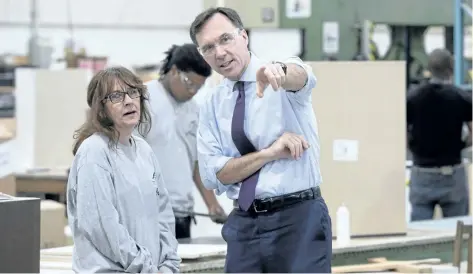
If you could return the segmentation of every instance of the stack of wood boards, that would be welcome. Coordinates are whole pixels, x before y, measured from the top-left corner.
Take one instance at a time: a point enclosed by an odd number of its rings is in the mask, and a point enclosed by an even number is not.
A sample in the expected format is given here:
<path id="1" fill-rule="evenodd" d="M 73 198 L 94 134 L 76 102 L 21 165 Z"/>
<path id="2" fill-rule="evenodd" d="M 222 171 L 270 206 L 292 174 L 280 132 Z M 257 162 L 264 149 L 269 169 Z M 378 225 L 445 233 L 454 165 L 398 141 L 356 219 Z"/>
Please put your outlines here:
<path id="1" fill-rule="evenodd" d="M 368 260 L 369 263 L 365 264 L 357 265 L 352 265 L 333 267 L 332 269 L 332 273 L 342 273 L 379 272 L 384 272 L 388 271 L 406 273 L 434 273 L 434 266 L 440 264 L 442 260 L 433 258 L 433 259 L 414 260 L 406 261 L 390 261 L 385 258 L 373 258 Z"/>
<path id="2" fill-rule="evenodd" d="M 41 271 L 47 273 L 51 271 L 60 271 L 64 273 L 72 273 L 72 258 L 73 246 L 66 246 L 57 248 L 45 249 L 41 250 L 41 256 L 40 263 Z M 211 257 L 224 257 L 226 254 L 226 245 L 195 244 L 194 244 L 180 244 L 178 247 L 178 254 L 184 263 L 191 261 L 195 261 Z"/>

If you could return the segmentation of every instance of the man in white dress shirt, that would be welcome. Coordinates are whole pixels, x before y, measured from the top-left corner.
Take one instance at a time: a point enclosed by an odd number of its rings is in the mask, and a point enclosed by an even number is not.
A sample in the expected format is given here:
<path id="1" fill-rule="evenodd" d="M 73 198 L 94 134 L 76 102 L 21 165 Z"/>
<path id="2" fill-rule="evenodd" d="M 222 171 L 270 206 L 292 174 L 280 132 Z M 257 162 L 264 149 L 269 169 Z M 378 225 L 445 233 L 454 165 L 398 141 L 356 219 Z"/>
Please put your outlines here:
<path id="1" fill-rule="evenodd" d="M 249 39 L 238 14 L 233 9 L 218 7 L 204 11 L 196 17 L 190 28 L 190 36 L 204 58 L 214 70 L 225 77 L 222 83 L 211 91 L 200 109 L 199 129 L 197 135 L 199 165 L 204 185 L 220 194 L 224 193 L 234 201 L 234 207 L 222 229 L 222 235 L 227 243 L 226 272 L 252 273 L 323 273 L 331 272 L 332 237 L 331 232 L 331 220 L 319 187 L 322 182 L 319 164 L 320 153 L 316 119 L 311 102 L 311 94 L 317 80 L 309 67 L 297 57 L 290 58 L 282 62 L 265 62 L 248 50 Z M 267 47 L 277 47 L 277 44 L 268 44 Z"/>

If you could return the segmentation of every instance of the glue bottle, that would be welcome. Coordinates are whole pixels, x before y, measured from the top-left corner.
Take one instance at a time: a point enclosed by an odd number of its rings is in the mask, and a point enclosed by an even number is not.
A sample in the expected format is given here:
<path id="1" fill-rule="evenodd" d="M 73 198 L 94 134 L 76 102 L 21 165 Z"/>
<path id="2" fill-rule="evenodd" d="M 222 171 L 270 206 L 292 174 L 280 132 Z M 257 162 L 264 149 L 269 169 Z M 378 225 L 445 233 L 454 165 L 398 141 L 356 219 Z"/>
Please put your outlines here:
<path id="1" fill-rule="evenodd" d="M 350 229 L 350 214 L 348 209 L 343 202 L 342 204 L 338 209 L 336 215 L 336 229 L 337 245 L 342 246 L 348 245 L 350 241 L 351 236 Z"/>

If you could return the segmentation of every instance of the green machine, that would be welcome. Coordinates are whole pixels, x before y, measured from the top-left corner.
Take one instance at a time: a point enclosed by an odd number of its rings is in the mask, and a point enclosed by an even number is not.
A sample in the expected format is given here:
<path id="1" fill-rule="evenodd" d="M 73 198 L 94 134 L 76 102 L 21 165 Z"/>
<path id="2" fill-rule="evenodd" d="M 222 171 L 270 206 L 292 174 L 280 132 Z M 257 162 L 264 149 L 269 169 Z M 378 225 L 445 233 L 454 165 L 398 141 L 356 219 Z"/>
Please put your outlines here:
<path id="1" fill-rule="evenodd" d="M 424 70 L 427 60 L 424 44 L 424 35 L 429 26 L 445 27 L 445 47 L 454 52 L 453 26 L 455 21 L 454 0 L 284 0 L 260 0 L 256 1 L 246 0 L 204 0 L 204 6 L 224 5 L 235 9 L 239 12 L 249 32 L 255 28 L 270 28 L 299 29 L 301 33 L 301 42 L 300 57 L 304 60 L 314 61 L 327 60 L 406 60 L 407 70 L 406 75 L 408 83 L 414 83 L 424 78 Z M 391 44 L 385 56 L 381 57 L 376 53 L 376 47 L 370 38 L 372 26 L 378 24 L 385 24 L 390 28 Z M 471 17 L 464 17 L 464 25 L 471 25 Z"/>

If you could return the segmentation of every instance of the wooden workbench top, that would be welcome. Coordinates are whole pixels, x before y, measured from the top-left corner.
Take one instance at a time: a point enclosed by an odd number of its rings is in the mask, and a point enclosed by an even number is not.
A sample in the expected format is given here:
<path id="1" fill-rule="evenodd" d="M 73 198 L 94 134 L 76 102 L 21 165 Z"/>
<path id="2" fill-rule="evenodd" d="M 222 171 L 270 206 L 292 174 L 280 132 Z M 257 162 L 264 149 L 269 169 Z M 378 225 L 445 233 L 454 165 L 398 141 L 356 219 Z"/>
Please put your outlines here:
<path id="1" fill-rule="evenodd" d="M 28 179 L 32 180 L 37 179 L 43 179 L 62 180 L 66 180 L 67 178 L 67 168 L 39 168 L 35 169 L 32 169 L 21 172 L 16 172 L 14 176 L 18 179 Z"/>
<path id="2" fill-rule="evenodd" d="M 401 247 L 408 244 L 411 245 L 420 245 L 430 243 L 438 243 L 451 241 L 455 237 L 457 220 L 460 220 L 466 223 L 471 223 L 472 216 L 463 216 L 465 217 L 449 218 L 435 220 L 412 222 L 408 224 L 408 232 L 406 236 L 382 237 L 376 237 L 352 239 L 349 245 L 341 247 L 337 246 L 337 242 L 333 240 L 333 254 L 342 253 L 357 252 L 365 250 L 369 250 L 385 248 L 394 248 Z"/>
<path id="3" fill-rule="evenodd" d="M 349 245 L 343 247 L 337 246 L 336 240 L 333 243 L 333 254 L 351 253 L 388 248 L 395 248 L 405 246 L 419 245 L 446 242 L 452 241 L 454 237 L 456 225 L 457 221 L 471 222 L 472 216 L 465 216 L 467 217 L 445 219 L 410 223 L 409 226 L 408 235 L 404 236 L 373 238 L 366 238 L 352 239 Z M 181 272 L 193 272 L 208 269 L 223 267 L 226 248 L 226 244 L 180 244 L 178 253 L 183 259 L 181 266 Z M 56 271 L 61 270 L 67 272 L 71 270 L 72 250 L 73 246 L 61 247 L 63 248 L 47 249 L 41 251 L 41 272 L 50 273 L 51 270 Z"/>

